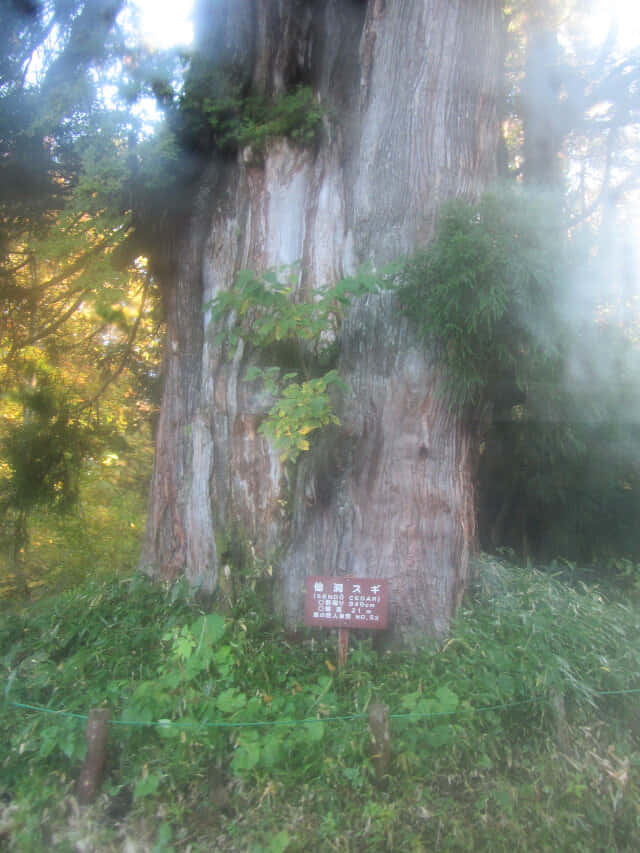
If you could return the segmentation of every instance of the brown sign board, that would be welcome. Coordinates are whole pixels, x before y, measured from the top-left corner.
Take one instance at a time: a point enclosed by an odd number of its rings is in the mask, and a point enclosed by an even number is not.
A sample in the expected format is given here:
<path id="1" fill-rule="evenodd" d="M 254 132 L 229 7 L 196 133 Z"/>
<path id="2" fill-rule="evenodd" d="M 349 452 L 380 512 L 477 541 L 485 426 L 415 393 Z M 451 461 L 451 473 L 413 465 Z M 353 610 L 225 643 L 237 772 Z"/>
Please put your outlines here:
<path id="1" fill-rule="evenodd" d="M 324 576 L 311 576 L 306 578 L 305 613 L 305 625 L 309 626 L 375 630 L 386 629 L 388 608 L 388 583 L 385 579 Z"/>

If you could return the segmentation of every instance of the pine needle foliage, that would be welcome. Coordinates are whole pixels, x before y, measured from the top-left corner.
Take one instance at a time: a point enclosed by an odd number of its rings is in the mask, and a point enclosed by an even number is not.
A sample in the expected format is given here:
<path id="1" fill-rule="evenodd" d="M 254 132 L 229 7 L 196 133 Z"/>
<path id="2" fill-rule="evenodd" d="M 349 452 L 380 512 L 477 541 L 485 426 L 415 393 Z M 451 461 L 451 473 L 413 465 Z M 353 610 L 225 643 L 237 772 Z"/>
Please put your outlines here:
<path id="1" fill-rule="evenodd" d="M 0 450 L 9 472 L 7 483 L 3 482 L 0 494 L 8 505 L 27 511 L 45 505 L 53 509 L 65 510 L 74 503 L 78 495 L 78 483 L 82 460 L 88 449 L 90 433 L 86 426 L 73 417 L 67 403 L 59 390 L 48 386 L 23 392 L 21 402 L 27 409 L 22 423 L 9 422 L 0 443 Z"/>

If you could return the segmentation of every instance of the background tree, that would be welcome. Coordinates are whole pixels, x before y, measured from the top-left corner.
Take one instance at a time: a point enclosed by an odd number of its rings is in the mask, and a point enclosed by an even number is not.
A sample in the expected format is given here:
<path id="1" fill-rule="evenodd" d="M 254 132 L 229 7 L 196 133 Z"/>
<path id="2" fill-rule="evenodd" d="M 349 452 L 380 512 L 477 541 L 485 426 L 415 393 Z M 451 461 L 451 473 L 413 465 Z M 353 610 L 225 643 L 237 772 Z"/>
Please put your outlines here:
<path id="1" fill-rule="evenodd" d="M 599 45 L 584 37 L 587 8 L 564 3 L 512 5 L 510 19 L 511 51 L 508 64 L 507 135 L 511 157 L 511 172 L 529 188 L 528 204 L 533 214 L 546 194 L 554 193 L 556 214 L 546 214 L 556 229 L 540 228 L 537 252 L 530 270 L 550 269 L 550 284 L 529 315 L 536 318 L 534 336 L 544 351 L 552 340 L 557 351 L 549 370 L 531 374 L 528 382 L 506 382 L 507 399 L 492 398 L 492 423 L 483 446 L 479 470 L 479 517 L 482 543 L 487 549 L 507 545 L 522 554 L 546 560 L 558 556 L 604 566 L 615 562 L 614 553 L 623 561 L 638 560 L 640 547 L 632 519 L 637 513 L 637 399 L 633 377 L 637 369 L 637 353 L 633 344 L 637 261 L 629 245 L 629 225 L 625 220 L 625 200 L 637 186 L 638 172 L 631 152 L 638 128 L 638 68 L 636 56 L 622 52 L 614 30 L 603 32 Z M 552 246 L 571 237 L 571 263 L 567 266 Z M 522 331 L 523 308 L 512 303 L 506 315 Z M 497 335 L 491 340 L 490 351 L 498 355 L 503 338 Z M 476 299 L 488 298 L 491 290 L 480 285 Z M 512 258 L 518 255 L 519 241 L 509 248 Z M 520 233 L 527 223 L 513 215 Z M 515 235 L 509 224 L 505 233 Z"/>

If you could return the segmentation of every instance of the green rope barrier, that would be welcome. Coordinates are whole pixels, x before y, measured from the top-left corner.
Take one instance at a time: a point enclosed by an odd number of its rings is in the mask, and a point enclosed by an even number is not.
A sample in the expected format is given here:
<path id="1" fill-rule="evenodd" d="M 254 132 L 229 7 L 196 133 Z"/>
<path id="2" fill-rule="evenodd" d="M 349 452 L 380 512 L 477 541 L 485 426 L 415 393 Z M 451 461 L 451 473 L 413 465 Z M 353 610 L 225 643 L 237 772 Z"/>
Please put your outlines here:
<path id="1" fill-rule="evenodd" d="M 110 721 L 112 725 L 152 726 L 186 728 L 222 728 L 290 726 L 339 721 L 347 721 L 366 718 L 367 714 L 353 714 L 349 715 L 296 719 L 265 721 L 240 721 L 236 722 L 222 721 L 211 722 L 203 721 L 199 723 L 182 723 L 170 721 L 137 721 L 115 720 Z"/>
<path id="2" fill-rule="evenodd" d="M 533 703 L 539 697 L 534 697 L 525 700 L 497 705 L 474 708 L 473 707 L 461 708 L 452 711 L 444 712 L 411 712 L 400 714 L 390 714 L 388 718 L 393 719 L 412 718 L 416 719 L 460 715 L 466 712 L 471 713 L 478 713 L 505 709 L 518 706 L 527 705 Z"/>
<path id="3" fill-rule="evenodd" d="M 621 690 L 601 691 L 597 692 L 593 695 L 600 696 L 612 695 L 629 694 L 635 694 L 640 693 L 640 688 L 633 689 L 625 689 Z"/>
<path id="4" fill-rule="evenodd" d="M 231 722 L 227 721 L 184 723 L 168 720 L 145 721 L 127 720 L 109 720 L 110 725 L 138 726 L 145 727 L 149 726 L 183 728 L 223 728 L 302 725 L 322 722 L 345 721 L 366 718 L 367 714 L 352 714 L 348 715 L 284 720 L 262 721 L 245 721 Z M 45 713 L 60 717 L 88 720 L 88 715 L 53 709 L 42 706 L 33 705 L 12 701 L 7 703 L 15 707 L 41 713 Z"/>
<path id="5" fill-rule="evenodd" d="M 151 721 L 109 720 L 111 725 L 169 728 L 235 728 L 291 726 L 340 721 L 349 721 L 368 718 L 366 713 L 346 715 L 297 719 L 262 721 L 245 721 L 231 722 L 227 721 L 184 723 L 168 720 Z M 446 712 L 413 712 L 390 714 L 389 719 L 423 719 L 454 716 L 469 713 L 473 714 L 506 709 L 530 704 L 543 697 L 535 696 L 525 700 L 475 708 L 461 708 Z M 46 713 L 60 717 L 88 720 L 88 715 L 53 709 L 42 706 L 32 705 L 9 700 L 8 704 L 18 708 L 41 713 Z M 593 692 L 595 696 L 640 694 L 640 688 Z"/>
<path id="6" fill-rule="evenodd" d="M 80 719 L 84 720 L 88 720 L 88 715 L 74 713 L 62 710 L 53 709 L 40 706 L 25 704 L 13 701 L 11 701 L 7 704 L 20 708 L 42 713 L 48 713 L 56 716 L 63 717 Z"/>

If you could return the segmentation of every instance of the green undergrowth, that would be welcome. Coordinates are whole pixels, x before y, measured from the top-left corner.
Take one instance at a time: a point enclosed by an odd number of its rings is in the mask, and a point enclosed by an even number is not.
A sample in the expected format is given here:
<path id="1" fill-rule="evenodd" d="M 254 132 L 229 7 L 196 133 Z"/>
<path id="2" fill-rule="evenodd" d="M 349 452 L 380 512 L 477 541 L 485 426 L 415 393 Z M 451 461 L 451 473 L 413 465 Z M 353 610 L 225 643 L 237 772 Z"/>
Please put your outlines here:
<path id="1" fill-rule="evenodd" d="M 640 689 L 640 620 L 637 605 L 583 584 L 570 585 L 545 572 L 486 557 L 447 641 L 412 652 L 377 651 L 370 637 L 353 637 L 346 667 L 336 668 L 335 638 L 327 632 L 287 633 L 264 614 L 250 584 L 231 610 L 199 607 L 184 585 L 158 586 L 141 577 L 86 583 L 69 592 L 6 613 L 0 625 L 3 705 L 0 721 L 0 847 L 16 850 L 119 850 L 134 842 L 136 851 L 299 851 L 313 848 L 345 851 L 428 850 L 637 850 L 640 839 L 640 693 L 626 692 Z M 73 791 L 86 746 L 84 714 L 104 704 L 111 712 L 105 785 L 94 806 L 78 809 Z M 392 761 L 382 786 L 375 785 L 366 715 L 372 701 L 386 702 L 391 712 Z"/>

